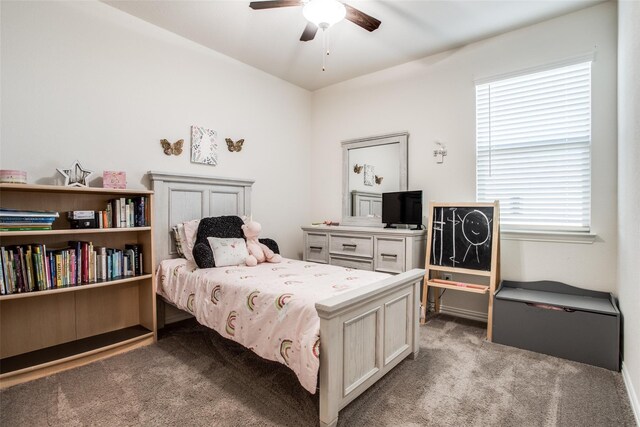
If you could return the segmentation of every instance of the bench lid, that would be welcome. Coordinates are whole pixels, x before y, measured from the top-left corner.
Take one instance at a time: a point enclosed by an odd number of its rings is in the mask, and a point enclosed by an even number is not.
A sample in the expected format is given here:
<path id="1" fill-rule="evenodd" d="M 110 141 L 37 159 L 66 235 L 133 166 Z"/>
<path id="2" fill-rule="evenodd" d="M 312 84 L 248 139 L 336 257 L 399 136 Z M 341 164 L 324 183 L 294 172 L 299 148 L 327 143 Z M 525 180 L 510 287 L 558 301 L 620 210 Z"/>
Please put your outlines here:
<path id="1" fill-rule="evenodd" d="M 544 291 L 518 288 L 508 287 L 502 286 L 495 295 L 496 299 L 528 303 L 549 305 L 576 310 L 611 315 L 618 315 L 619 311 L 611 302 L 610 298 L 575 295 Z"/>

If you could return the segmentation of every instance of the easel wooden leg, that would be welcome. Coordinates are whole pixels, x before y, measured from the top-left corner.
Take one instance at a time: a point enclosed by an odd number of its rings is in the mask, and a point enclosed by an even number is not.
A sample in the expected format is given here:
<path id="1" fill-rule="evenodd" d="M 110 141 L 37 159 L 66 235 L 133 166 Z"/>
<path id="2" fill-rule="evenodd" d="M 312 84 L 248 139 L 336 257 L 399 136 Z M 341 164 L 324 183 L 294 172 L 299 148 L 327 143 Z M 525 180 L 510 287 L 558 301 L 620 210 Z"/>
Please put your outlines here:
<path id="1" fill-rule="evenodd" d="M 426 316 L 428 309 L 428 288 L 426 277 L 425 278 L 422 288 L 421 310 L 420 317 L 420 324 L 423 325 L 426 323 Z"/>
<path id="2" fill-rule="evenodd" d="M 435 287 L 433 288 L 434 296 L 434 312 L 436 313 L 440 313 L 440 295 L 439 288 Z"/>
<path id="3" fill-rule="evenodd" d="M 488 314 L 487 323 L 487 341 L 492 342 L 492 333 L 493 313 L 493 300 L 494 300 L 492 292 L 489 292 Z"/>

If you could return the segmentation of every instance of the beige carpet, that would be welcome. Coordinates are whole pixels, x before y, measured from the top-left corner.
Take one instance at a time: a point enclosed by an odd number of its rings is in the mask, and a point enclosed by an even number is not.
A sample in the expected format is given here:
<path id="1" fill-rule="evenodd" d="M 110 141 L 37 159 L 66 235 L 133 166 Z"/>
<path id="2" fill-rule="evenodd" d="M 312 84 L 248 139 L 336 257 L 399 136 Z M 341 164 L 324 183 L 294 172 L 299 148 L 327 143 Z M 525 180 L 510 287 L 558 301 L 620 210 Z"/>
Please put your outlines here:
<path id="1" fill-rule="evenodd" d="M 262 360 L 249 351 L 201 327 L 189 322 L 167 332 L 158 343 L 120 356 L 7 389 L 0 393 L 0 422 L 1 426 L 154 426 L 313 426 L 317 424 L 317 396 L 310 395 L 298 384 L 294 375 L 283 366 Z M 431 320 L 421 331 L 421 352 L 417 361 L 406 360 L 340 413 L 339 426 L 635 426 L 620 373 L 485 342 L 482 324 L 441 316 Z"/>

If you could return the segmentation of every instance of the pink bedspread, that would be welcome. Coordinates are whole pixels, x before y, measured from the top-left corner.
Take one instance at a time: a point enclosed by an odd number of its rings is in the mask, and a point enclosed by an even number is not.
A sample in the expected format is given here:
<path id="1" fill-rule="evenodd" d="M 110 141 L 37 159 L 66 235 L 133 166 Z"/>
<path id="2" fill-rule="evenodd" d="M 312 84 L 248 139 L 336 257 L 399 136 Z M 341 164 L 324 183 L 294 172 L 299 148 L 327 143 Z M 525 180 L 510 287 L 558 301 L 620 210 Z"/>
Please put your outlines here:
<path id="1" fill-rule="evenodd" d="M 263 358 L 283 363 L 293 370 L 303 387 L 313 394 L 316 390 L 319 365 L 319 336 L 320 320 L 315 308 L 315 303 L 332 296 L 384 279 L 388 274 L 285 259 L 279 264 L 262 263 L 255 267 L 238 266 L 207 269 L 198 269 L 194 263 L 180 258 L 161 261 L 156 274 L 157 292 L 180 308 L 193 314 L 200 323 L 215 330 L 223 336 L 237 342 L 250 349 Z"/>

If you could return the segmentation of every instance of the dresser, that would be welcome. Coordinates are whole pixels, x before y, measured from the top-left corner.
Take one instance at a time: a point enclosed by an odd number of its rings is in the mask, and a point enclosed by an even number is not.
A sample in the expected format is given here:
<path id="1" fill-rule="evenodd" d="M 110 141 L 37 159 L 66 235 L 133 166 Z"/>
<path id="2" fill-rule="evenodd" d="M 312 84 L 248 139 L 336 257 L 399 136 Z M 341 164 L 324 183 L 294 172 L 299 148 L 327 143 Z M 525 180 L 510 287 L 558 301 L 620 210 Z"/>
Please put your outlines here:
<path id="1" fill-rule="evenodd" d="M 398 274 L 414 268 L 424 268 L 427 230 L 386 229 L 382 228 L 346 226 L 326 226 L 303 226 L 304 249 L 303 258 L 306 261 L 336 265 L 352 268 Z"/>

